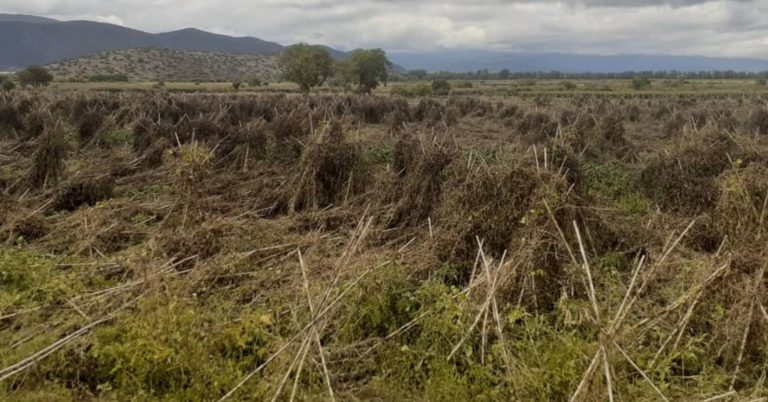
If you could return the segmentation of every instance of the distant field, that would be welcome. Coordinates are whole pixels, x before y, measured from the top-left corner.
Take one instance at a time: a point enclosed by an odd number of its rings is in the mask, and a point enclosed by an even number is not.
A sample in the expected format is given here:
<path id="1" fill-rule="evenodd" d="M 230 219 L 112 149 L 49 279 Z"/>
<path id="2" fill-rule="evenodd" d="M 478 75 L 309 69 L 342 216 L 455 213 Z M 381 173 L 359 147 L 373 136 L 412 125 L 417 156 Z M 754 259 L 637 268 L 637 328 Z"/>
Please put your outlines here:
<path id="1" fill-rule="evenodd" d="M 464 95 L 506 96 L 510 95 L 547 94 L 561 96 L 567 96 L 575 94 L 631 95 L 708 94 L 751 94 L 768 93 L 768 87 L 756 85 L 753 80 L 688 80 L 683 84 L 675 84 L 662 80 L 653 81 L 651 87 L 641 90 L 632 90 L 629 80 L 477 80 L 470 81 L 458 80 L 450 82 L 452 95 Z M 266 86 L 251 87 L 244 83 L 239 90 L 235 91 L 231 82 L 165 82 L 162 87 L 158 86 L 158 82 L 144 81 L 140 82 L 57 82 L 51 86 L 55 89 L 70 90 L 74 89 L 97 90 L 151 90 L 164 89 L 172 91 L 218 92 L 298 92 L 298 86 L 289 82 L 273 82 Z M 411 88 L 421 85 L 429 85 L 430 81 L 395 81 L 376 89 L 375 94 L 388 94 L 396 88 Z M 314 90 L 314 92 L 342 92 L 339 88 L 325 86 Z M 574 89 L 565 89 L 566 82 L 576 85 Z"/>
<path id="2" fill-rule="evenodd" d="M 764 92 L 768 91 L 768 87 L 756 85 L 753 80 L 686 80 L 684 85 L 663 80 L 652 81 L 652 85 L 648 88 L 640 90 L 632 90 L 630 80 L 486 80 L 460 81 L 450 81 L 452 94 L 475 95 L 512 95 L 520 93 L 534 93 L 563 94 L 584 93 L 607 94 L 615 93 L 622 94 L 659 94 L 682 93 L 720 93 L 734 92 L 745 93 Z M 429 81 L 417 82 L 394 82 L 390 84 L 392 88 L 403 85 L 411 86 L 421 84 L 429 84 Z M 567 82 L 576 86 L 572 89 L 566 89 Z"/>
<path id="3" fill-rule="evenodd" d="M 123 90 L 127 91 L 136 90 L 144 90 L 142 91 L 154 90 L 187 91 L 214 92 L 240 92 L 297 91 L 297 87 L 291 83 L 273 83 L 266 86 L 250 87 L 245 84 L 239 91 L 235 91 L 231 82 L 164 82 L 161 86 L 156 82 L 144 81 L 146 82 L 85 82 L 81 83 L 69 82 L 57 82 L 51 85 L 51 89 L 64 90 Z"/>

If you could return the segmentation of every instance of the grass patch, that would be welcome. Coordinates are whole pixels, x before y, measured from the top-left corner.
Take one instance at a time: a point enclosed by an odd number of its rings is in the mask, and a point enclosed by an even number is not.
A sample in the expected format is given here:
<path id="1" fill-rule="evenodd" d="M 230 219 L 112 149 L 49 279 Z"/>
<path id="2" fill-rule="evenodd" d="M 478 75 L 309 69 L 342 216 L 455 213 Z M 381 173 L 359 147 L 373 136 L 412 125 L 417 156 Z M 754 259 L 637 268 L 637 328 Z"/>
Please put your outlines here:
<path id="1" fill-rule="evenodd" d="M 639 181 L 639 172 L 627 167 L 624 167 L 611 163 L 586 162 L 581 166 L 587 193 L 600 200 L 608 202 L 612 204 L 625 214 L 641 214 L 647 211 L 652 202 L 641 192 Z"/>

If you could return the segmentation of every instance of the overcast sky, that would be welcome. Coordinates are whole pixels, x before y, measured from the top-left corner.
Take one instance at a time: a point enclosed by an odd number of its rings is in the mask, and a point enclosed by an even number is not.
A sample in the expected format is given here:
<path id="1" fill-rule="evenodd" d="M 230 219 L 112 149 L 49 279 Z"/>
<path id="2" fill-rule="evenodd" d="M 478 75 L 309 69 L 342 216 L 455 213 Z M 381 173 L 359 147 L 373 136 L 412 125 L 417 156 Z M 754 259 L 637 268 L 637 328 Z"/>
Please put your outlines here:
<path id="1" fill-rule="evenodd" d="M 579 0 L 575 1 L 487 0 L 233 0 L 222 1 L 201 0 L 1 0 L 0 12 L 25 13 L 64 19 L 88 19 L 114 23 L 152 32 L 158 32 L 193 27 L 230 35 L 251 36 L 286 44 L 302 41 L 325 44 L 345 50 L 361 47 L 382 47 L 390 51 L 435 50 L 446 48 L 461 48 L 613 54 L 618 53 L 648 53 L 723 56 L 752 56 L 768 58 L 768 0 Z"/>

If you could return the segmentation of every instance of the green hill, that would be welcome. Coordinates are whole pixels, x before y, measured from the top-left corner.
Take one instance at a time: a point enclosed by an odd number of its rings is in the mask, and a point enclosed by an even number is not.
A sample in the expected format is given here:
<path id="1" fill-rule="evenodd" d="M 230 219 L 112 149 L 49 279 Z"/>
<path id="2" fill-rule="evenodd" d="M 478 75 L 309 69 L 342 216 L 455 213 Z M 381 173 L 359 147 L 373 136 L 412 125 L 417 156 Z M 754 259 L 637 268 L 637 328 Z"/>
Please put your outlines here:
<path id="1" fill-rule="evenodd" d="M 258 78 L 264 81 L 275 80 L 280 75 L 275 56 L 246 54 L 193 51 L 149 48 L 139 48 L 108 51 L 85 57 L 71 59 L 45 66 L 60 80 L 99 80 L 111 77 L 126 76 L 131 81 L 237 81 Z"/>

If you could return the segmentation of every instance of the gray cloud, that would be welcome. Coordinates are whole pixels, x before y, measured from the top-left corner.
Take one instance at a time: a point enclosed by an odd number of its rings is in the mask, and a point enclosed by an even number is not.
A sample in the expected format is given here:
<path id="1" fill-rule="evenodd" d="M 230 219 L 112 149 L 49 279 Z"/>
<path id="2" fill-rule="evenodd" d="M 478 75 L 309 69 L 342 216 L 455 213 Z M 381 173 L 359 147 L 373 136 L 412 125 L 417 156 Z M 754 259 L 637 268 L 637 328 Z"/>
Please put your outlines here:
<path id="1" fill-rule="evenodd" d="M 0 12 L 28 13 L 66 19 L 89 19 L 120 24 L 153 32 L 167 31 L 191 26 L 227 34 L 255 36 L 287 44 L 299 41 L 319 42 L 344 49 L 375 46 L 400 51 L 451 48 L 483 48 L 513 50 L 575 52 L 691 54 L 768 57 L 768 1 L 762 0 L 504 0 L 326 0 L 2 0 Z"/>

